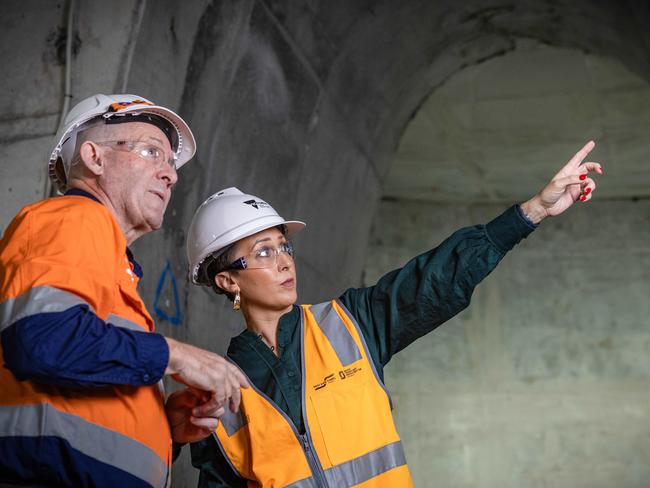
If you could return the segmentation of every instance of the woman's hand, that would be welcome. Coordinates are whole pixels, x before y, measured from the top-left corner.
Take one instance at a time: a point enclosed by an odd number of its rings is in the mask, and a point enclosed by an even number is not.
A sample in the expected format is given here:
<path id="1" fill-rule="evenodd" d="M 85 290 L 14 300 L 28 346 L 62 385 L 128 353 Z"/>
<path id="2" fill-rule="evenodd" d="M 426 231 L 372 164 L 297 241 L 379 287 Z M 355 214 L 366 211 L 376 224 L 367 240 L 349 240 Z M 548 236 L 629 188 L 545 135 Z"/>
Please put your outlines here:
<path id="1" fill-rule="evenodd" d="M 170 395 L 165 404 L 165 408 L 174 441 L 180 444 L 201 440 L 211 434 L 218 427 L 219 417 L 225 413 L 225 405 L 217 399 L 216 394 L 202 391 L 189 387 Z"/>
<path id="2" fill-rule="evenodd" d="M 595 162 L 582 162 L 595 146 L 594 141 L 590 141 L 574 155 L 571 159 L 551 180 L 540 192 L 531 199 L 521 205 L 522 211 L 535 225 L 548 216 L 556 216 L 561 214 L 578 200 L 585 202 L 590 200 L 596 187 L 594 180 L 588 174 L 593 171 L 599 174 L 603 174 L 602 166 Z"/>

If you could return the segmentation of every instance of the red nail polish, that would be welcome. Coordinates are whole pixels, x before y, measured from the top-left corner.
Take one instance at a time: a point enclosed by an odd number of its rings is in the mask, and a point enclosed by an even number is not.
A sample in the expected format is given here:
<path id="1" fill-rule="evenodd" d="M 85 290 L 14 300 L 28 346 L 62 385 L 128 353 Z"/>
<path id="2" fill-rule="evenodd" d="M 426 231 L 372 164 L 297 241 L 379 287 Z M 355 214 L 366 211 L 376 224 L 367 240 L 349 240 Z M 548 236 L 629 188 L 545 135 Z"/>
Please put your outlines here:
<path id="1" fill-rule="evenodd" d="M 591 188 L 586 188 L 584 193 L 586 194 L 584 195 L 587 195 L 592 192 Z"/>
<path id="2" fill-rule="evenodd" d="M 584 195 L 583 194 L 580 198 L 580 201 L 585 201 L 587 197 Z"/>
<path id="3" fill-rule="evenodd" d="M 587 175 L 585 174 L 581 174 L 579 178 L 582 182 L 583 181 L 587 178 Z"/>

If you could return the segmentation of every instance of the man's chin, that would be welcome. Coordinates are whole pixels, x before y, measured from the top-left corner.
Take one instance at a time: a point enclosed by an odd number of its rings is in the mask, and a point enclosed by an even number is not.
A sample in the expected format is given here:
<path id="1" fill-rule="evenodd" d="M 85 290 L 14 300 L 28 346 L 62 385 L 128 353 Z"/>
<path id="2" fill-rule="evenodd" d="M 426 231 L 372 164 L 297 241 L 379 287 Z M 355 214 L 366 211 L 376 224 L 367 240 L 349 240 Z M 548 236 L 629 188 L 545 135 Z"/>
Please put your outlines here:
<path id="1" fill-rule="evenodd" d="M 151 229 L 152 231 L 160 228 L 163 224 L 166 205 L 161 208 L 150 208 L 148 212 L 144 214 L 145 219 L 147 224 Z"/>
<path id="2" fill-rule="evenodd" d="M 163 216 L 156 216 L 151 218 L 147 219 L 147 225 L 149 228 L 149 232 L 157 230 L 162 226 L 163 222 Z"/>

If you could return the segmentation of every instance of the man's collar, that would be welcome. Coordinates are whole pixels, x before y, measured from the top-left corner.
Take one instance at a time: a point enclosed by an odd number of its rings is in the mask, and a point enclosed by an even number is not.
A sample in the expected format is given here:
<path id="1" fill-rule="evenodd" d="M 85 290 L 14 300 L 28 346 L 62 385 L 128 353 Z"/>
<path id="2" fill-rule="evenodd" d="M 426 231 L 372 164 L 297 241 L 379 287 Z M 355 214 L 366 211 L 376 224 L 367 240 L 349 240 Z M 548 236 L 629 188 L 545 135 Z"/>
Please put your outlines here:
<path id="1" fill-rule="evenodd" d="M 140 280 L 143 276 L 143 272 L 142 268 L 138 262 L 135 259 L 131 250 L 127 247 L 126 249 L 126 253 L 129 260 L 132 263 L 133 267 L 133 271 Z"/>
<path id="2" fill-rule="evenodd" d="M 68 190 L 67 190 L 64 195 L 67 196 L 83 196 L 91 199 L 99 203 L 101 203 L 98 198 L 88 192 L 87 191 L 76 188 L 72 188 Z"/>

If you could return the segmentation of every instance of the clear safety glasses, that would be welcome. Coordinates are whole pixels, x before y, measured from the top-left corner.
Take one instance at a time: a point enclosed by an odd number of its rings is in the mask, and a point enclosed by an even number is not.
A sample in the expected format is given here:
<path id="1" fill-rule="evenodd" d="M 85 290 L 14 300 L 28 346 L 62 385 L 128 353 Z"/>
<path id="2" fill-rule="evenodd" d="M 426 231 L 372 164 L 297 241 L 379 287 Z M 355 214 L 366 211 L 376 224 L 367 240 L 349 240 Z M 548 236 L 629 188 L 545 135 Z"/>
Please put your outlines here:
<path id="1" fill-rule="evenodd" d="M 261 247 L 244 256 L 237 259 L 224 269 L 224 271 L 232 270 L 255 269 L 262 269 L 275 267 L 277 264 L 277 260 L 280 254 L 284 253 L 293 259 L 294 253 L 294 247 L 290 241 L 284 241 L 279 247 L 267 246 Z"/>
<path id="2" fill-rule="evenodd" d="M 114 140 L 116 141 L 100 141 L 95 143 L 102 146 L 107 146 L 116 151 L 131 152 L 137 155 L 137 156 L 158 166 L 162 166 L 167 164 L 175 168 L 176 159 L 176 155 L 171 156 L 167 155 L 163 148 L 155 144 L 143 141 Z"/>

